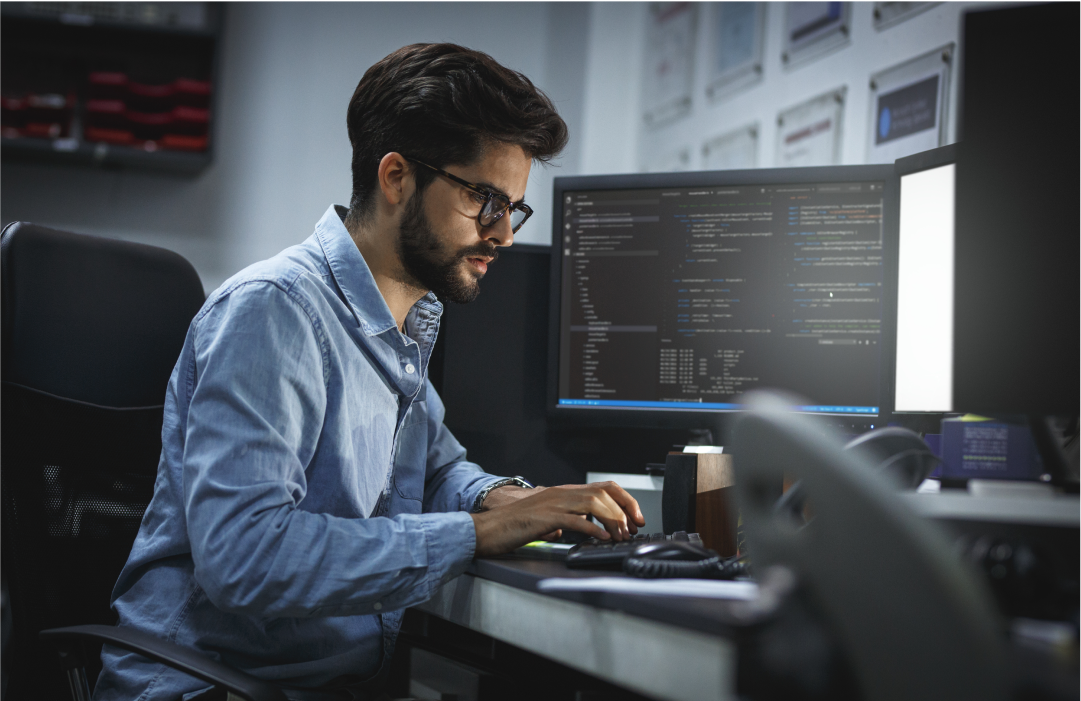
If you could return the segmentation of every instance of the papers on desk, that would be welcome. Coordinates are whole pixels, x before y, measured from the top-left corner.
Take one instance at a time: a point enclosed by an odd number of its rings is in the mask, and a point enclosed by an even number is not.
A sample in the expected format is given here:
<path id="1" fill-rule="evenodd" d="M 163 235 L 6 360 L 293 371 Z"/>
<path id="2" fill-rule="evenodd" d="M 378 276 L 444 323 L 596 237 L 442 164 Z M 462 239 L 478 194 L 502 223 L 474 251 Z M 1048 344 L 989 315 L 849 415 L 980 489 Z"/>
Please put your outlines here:
<path id="1" fill-rule="evenodd" d="M 597 592 L 661 596 L 673 596 L 711 598 L 735 600 L 755 600 L 758 595 L 758 586 L 755 582 L 693 579 L 640 579 L 621 577 L 601 577 L 580 578 L 549 578 L 540 581 L 537 586 L 540 592 Z"/>
<path id="2" fill-rule="evenodd" d="M 723 446 L 711 446 L 697 445 L 693 446 L 689 445 L 684 447 L 683 452 L 685 453 L 708 454 L 723 454 L 724 449 Z"/>
<path id="3" fill-rule="evenodd" d="M 530 559 L 553 560 L 557 560 L 561 561 L 566 559 L 567 553 L 574 546 L 570 544 L 555 543 L 544 541 L 533 541 L 513 551 L 513 554 L 521 558 Z"/>

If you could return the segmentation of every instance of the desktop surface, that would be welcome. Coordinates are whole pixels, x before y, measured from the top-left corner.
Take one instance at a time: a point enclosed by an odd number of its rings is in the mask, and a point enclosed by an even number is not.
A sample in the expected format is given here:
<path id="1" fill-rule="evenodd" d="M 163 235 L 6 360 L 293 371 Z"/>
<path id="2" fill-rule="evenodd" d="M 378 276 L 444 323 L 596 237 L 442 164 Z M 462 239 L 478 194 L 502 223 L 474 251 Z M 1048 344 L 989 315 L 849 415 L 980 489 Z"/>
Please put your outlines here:
<path id="1" fill-rule="evenodd" d="M 613 577 L 635 579 L 623 573 L 603 570 L 570 569 L 562 562 L 520 558 L 513 556 L 476 559 L 467 570 L 467 574 L 522 590 L 604 609 L 623 612 L 651 620 L 713 635 L 730 636 L 734 630 L 751 624 L 747 617 L 739 612 L 743 602 L 684 596 L 661 596 L 610 592 L 574 591 L 557 591 L 540 594 L 536 585 L 542 580 L 552 578 L 580 578 Z"/>
<path id="2" fill-rule="evenodd" d="M 569 570 L 557 562 L 485 557 L 474 562 L 466 573 L 437 591 L 433 599 L 415 608 L 423 615 L 441 619 L 654 698 L 670 700 L 698 699 L 795 698 L 792 687 L 783 692 L 771 681 L 791 681 L 792 665 L 810 664 L 805 671 L 820 682 L 830 681 L 835 691 L 850 692 L 836 646 L 818 647 L 829 639 L 809 625 L 808 609 L 798 607 L 779 618 L 750 616 L 742 602 L 700 598 L 633 595 L 603 592 L 537 592 L 537 583 L 548 578 L 583 578 L 618 575 Z M 1076 668 L 1019 652 L 1012 661 L 1018 674 L 1035 689 L 1056 688 L 1066 692 L 1052 698 L 1077 698 Z M 779 648 L 792 650 L 779 661 L 780 669 L 770 669 L 762 652 Z M 460 653 L 464 637 L 458 631 L 444 638 L 448 655 Z M 491 650 L 498 646 L 474 641 L 473 647 Z M 831 693 L 822 697 L 849 698 L 855 693 Z M 421 622 L 421 630 L 436 630 L 440 627 Z M 807 643 L 817 653 L 807 657 Z M 490 659 L 510 659 L 495 652 Z"/>

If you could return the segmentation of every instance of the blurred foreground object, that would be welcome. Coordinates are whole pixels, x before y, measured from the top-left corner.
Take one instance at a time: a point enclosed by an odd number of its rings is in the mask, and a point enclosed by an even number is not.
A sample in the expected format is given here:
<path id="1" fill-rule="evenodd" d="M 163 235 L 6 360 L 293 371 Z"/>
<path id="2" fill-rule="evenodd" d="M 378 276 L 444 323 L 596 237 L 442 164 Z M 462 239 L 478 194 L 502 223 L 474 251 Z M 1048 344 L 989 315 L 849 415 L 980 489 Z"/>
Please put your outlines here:
<path id="1" fill-rule="evenodd" d="M 955 557 L 947 540 L 932 524 L 922 520 L 896 497 L 889 482 L 810 417 L 790 412 L 786 407 L 802 403 L 798 400 L 763 391 L 744 395 L 750 410 L 736 421 L 731 443 L 736 473 L 736 485 L 746 541 L 757 572 L 778 565 L 792 570 L 838 635 L 864 698 L 874 701 L 890 699 L 978 699 L 989 701 L 1009 698 L 1004 632 L 985 586 Z M 785 474 L 800 480 L 815 517 L 803 527 L 792 521 L 788 511 L 774 509 Z"/>

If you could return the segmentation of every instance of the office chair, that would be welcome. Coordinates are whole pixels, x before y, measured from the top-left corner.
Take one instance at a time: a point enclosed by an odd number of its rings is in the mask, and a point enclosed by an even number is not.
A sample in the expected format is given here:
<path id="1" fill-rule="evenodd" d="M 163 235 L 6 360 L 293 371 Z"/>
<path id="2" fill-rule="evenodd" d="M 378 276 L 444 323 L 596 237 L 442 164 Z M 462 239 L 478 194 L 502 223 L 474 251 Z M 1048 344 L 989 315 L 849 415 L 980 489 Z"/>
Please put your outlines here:
<path id="1" fill-rule="evenodd" d="M 1009 698 L 1005 636 L 985 585 L 957 559 L 949 543 L 934 526 L 915 515 L 893 494 L 894 486 L 860 455 L 845 449 L 842 439 L 826 434 L 815 418 L 790 412 L 785 407 L 808 402 L 762 391 L 744 395 L 749 411 L 735 420 L 731 443 L 736 475 L 736 486 L 749 554 L 758 573 L 777 565 L 787 568 L 805 585 L 839 637 L 863 697 L 871 701 L 920 699 L 924 701 L 975 699 L 990 701 Z M 792 521 L 790 512 L 773 507 L 785 475 L 800 479 L 814 516 L 806 526 Z"/>
<path id="2" fill-rule="evenodd" d="M 252 701 L 284 701 L 284 694 L 274 686 L 161 639 L 114 625 L 116 619 L 109 606 L 111 591 L 128 554 L 153 491 L 160 451 L 165 389 L 190 323 L 204 301 L 203 287 L 193 267 L 178 254 L 155 247 L 82 235 L 16 222 L 5 228 L 0 239 L 0 274 L 2 278 L 2 355 L 0 359 L 0 492 L 2 496 L 2 571 L 11 599 L 11 634 L 3 653 L 8 678 L 5 695 L 13 699 L 89 699 L 86 665 L 93 678 L 100 666 L 96 652 L 103 641 L 170 665 Z M 84 641 L 95 643 L 89 658 L 82 655 Z M 41 631 L 78 622 L 81 626 Z"/>

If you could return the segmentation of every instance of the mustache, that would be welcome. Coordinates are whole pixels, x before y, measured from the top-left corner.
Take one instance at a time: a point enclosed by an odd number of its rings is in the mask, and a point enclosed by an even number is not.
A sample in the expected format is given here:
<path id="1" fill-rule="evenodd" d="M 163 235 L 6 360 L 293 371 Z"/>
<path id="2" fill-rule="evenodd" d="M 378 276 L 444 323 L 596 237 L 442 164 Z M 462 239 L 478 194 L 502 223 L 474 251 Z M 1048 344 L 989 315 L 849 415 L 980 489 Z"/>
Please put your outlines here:
<path id="1" fill-rule="evenodd" d="M 485 242 L 459 249 L 458 258 L 462 259 L 472 257 L 490 257 L 494 263 L 498 258 L 499 254 L 496 245 Z"/>

